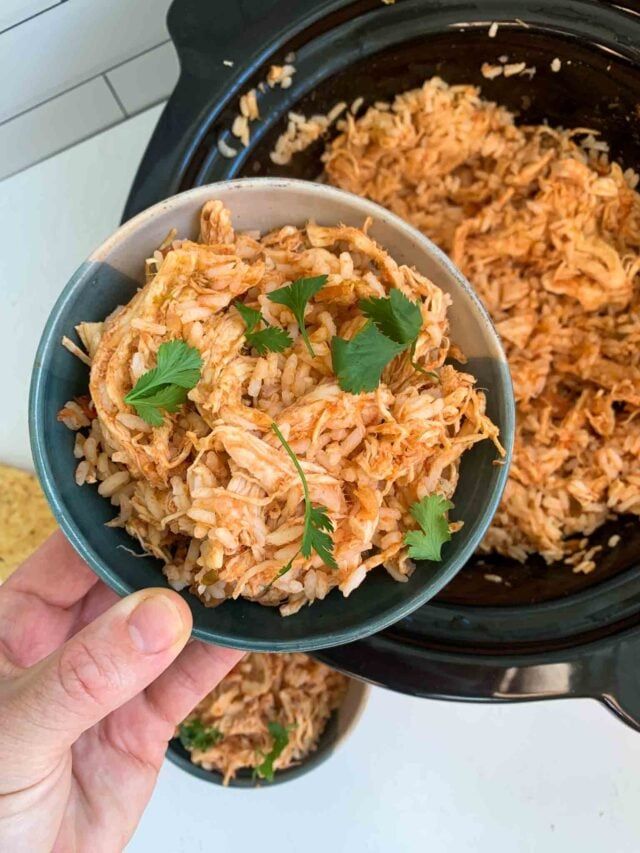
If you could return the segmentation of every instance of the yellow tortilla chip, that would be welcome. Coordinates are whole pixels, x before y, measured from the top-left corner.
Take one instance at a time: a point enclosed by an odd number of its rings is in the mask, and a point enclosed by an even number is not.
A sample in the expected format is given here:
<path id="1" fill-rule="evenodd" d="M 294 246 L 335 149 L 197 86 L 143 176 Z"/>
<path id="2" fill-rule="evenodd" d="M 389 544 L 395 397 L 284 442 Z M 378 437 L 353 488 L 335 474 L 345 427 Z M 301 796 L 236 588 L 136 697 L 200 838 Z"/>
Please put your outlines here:
<path id="1" fill-rule="evenodd" d="M 56 528 L 56 523 L 51 512 L 35 475 L 0 463 L 0 582 L 4 580 L 31 554 L 35 551 Z"/>

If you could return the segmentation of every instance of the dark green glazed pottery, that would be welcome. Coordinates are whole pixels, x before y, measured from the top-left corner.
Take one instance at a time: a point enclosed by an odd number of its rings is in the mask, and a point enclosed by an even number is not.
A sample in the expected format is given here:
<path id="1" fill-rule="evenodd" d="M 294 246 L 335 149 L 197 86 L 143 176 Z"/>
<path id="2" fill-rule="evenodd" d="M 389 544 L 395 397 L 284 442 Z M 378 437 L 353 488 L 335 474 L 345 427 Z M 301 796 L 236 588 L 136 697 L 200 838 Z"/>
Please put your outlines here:
<path id="1" fill-rule="evenodd" d="M 479 386 L 488 389 L 488 413 L 498 425 L 507 454 L 506 464 L 495 466 L 496 453 L 489 441 L 479 443 L 463 457 L 452 517 L 464 521 L 464 526 L 443 549 L 443 561 L 420 564 L 407 583 L 397 583 L 383 569 L 374 570 L 357 590 L 346 599 L 335 589 L 326 599 L 283 619 L 277 610 L 243 600 L 229 601 L 216 608 L 207 608 L 189 592 L 182 593 L 193 613 L 194 636 L 207 642 L 255 651 L 311 651 L 351 642 L 380 631 L 416 610 L 446 585 L 471 556 L 487 528 L 499 502 L 507 477 L 514 432 L 514 403 L 509 371 L 498 337 L 485 311 L 463 276 L 429 240 L 388 211 L 368 201 L 336 189 L 303 181 L 275 178 L 231 181 L 194 189 L 157 204 L 126 223 L 80 267 L 64 289 L 46 325 L 35 360 L 30 397 L 30 429 L 33 454 L 39 477 L 57 520 L 74 547 L 104 581 L 121 595 L 146 587 L 167 585 L 158 560 L 134 556 L 135 545 L 124 530 L 105 527 L 115 510 L 92 486 L 77 487 L 74 480 L 73 433 L 57 421 L 57 413 L 67 400 L 87 392 L 88 368 L 61 346 L 63 334 L 75 338 L 74 326 L 82 321 L 98 321 L 130 299 L 143 280 L 143 264 L 173 226 L 181 237 L 197 235 L 199 209 L 207 199 L 221 198 L 232 212 L 235 228 L 265 230 L 289 223 L 301 224 L 311 217 L 321 224 L 361 224 L 368 215 L 375 220 L 370 232 L 399 262 L 412 264 L 453 296 L 450 314 L 452 337 L 469 357 L 465 369 L 477 377 Z"/>

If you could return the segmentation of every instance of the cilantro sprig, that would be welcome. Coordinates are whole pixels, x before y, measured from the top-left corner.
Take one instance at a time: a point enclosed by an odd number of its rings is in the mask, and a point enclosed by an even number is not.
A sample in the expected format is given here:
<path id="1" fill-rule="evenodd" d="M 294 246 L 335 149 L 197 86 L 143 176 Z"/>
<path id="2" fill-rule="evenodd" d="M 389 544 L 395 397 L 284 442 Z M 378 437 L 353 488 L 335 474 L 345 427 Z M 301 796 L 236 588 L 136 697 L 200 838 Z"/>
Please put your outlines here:
<path id="1" fill-rule="evenodd" d="M 397 343 L 382 334 L 373 323 L 369 322 L 353 339 L 348 341 L 337 336 L 333 337 L 331 343 L 332 365 L 340 387 L 345 391 L 355 394 L 374 391 L 380 383 L 382 372 L 389 363 L 406 348 L 402 345 Z"/>
<path id="2" fill-rule="evenodd" d="M 158 350 L 156 367 L 143 374 L 129 393 L 125 396 L 124 401 L 133 407 L 141 418 L 153 426 L 161 426 L 163 422 L 162 411 L 173 413 L 187 400 L 187 392 L 196 385 L 200 377 L 202 361 L 199 351 L 180 340 L 174 340 L 161 344 Z"/>
<path id="3" fill-rule="evenodd" d="M 305 506 L 303 526 L 303 534 L 300 548 L 287 564 L 280 569 L 274 580 L 282 576 L 291 569 L 293 562 L 300 553 L 306 558 L 310 557 L 313 551 L 331 568 L 336 570 L 338 566 L 333 553 L 333 542 L 330 535 L 334 529 L 334 525 L 328 516 L 326 507 L 312 504 L 305 474 L 295 454 L 274 421 L 272 428 L 287 454 L 292 461 L 301 479 L 303 490 Z"/>
<path id="4" fill-rule="evenodd" d="M 441 561 L 441 546 L 446 542 L 451 540 L 447 512 L 454 507 L 451 502 L 438 494 L 432 494 L 413 504 L 409 510 L 421 529 L 405 532 L 404 541 L 408 548 L 408 553 L 411 558 L 423 560 Z"/>
<path id="5" fill-rule="evenodd" d="M 197 718 L 185 721 L 179 726 L 179 738 L 185 749 L 190 750 L 196 749 L 204 751 L 213 747 L 222 739 L 223 735 L 215 726 L 205 726 L 203 722 Z"/>
<path id="6" fill-rule="evenodd" d="M 407 349 L 413 351 L 423 322 L 419 305 L 411 301 L 399 289 L 392 289 L 388 297 L 371 297 L 360 300 L 359 307 L 368 321 L 362 330 L 350 341 L 334 336 L 331 344 L 333 368 L 341 388 L 350 393 L 373 391 L 379 384 L 383 370 L 393 359 Z"/>
<path id="7" fill-rule="evenodd" d="M 380 332 L 393 341 L 406 347 L 415 343 L 421 329 L 422 317 L 419 305 L 411 301 L 399 290 L 394 288 L 390 292 L 389 297 L 371 297 L 360 300 L 359 306 L 363 314 L 372 321 Z"/>
<path id="8" fill-rule="evenodd" d="M 269 301 L 283 305 L 291 311 L 299 327 L 301 336 L 310 355 L 314 358 L 315 354 L 304 323 L 304 316 L 307 303 L 326 283 L 328 276 L 323 274 L 318 276 L 301 278 L 296 280 L 290 285 L 278 289 L 268 294 Z"/>
<path id="9" fill-rule="evenodd" d="M 294 344 L 291 337 L 286 330 L 270 325 L 258 310 L 252 308 L 239 301 L 235 301 L 234 305 L 240 314 L 245 324 L 245 338 L 248 344 L 254 348 L 262 357 L 267 351 L 276 352 L 282 352 Z M 265 325 L 264 329 L 256 331 L 256 329 L 261 322 Z"/>
<path id="10" fill-rule="evenodd" d="M 293 727 L 291 726 L 284 726 L 280 723 L 276 721 L 270 721 L 267 725 L 270 734 L 273 740 L 273 744 L 271 750 L 266 755 L 262 754 L 262 763 L 255 768 L 254 777 L 260 778 L 270 782 L 274 780 L 274 763 L 284 750 L 289 742 L 289 734 Z"/>

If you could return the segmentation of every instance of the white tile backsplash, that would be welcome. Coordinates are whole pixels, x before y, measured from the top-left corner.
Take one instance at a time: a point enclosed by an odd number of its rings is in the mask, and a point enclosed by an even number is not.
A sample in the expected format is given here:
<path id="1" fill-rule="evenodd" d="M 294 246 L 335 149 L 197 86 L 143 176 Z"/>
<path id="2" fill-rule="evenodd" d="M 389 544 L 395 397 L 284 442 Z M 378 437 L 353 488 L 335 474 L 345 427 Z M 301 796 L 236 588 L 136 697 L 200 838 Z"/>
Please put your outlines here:
<path id="1" fill-rule="evenodd" d="M 177 82 L 179 74 L 179 65 L 176 51 L 172 42 L 168 42 L 108 72 L 106 76 L 113 87 L 126 111 L 130 115 L 138 112 L 168 97 Z"/>
<path id="2" fill-rule="evenodd" d="M 51 158 L 5 180 L 0 191 L 0 227 L 6 248 L 0 255 L 0 294 L 3 300 L 0 315 L 0 373 L 3 395 L 13 404 L 3 406 L 0 416 L 0 461 L 26 468 L 32 467 L 27 424 L 27 392 L 36 347 L 48 314 L 68 279 L 81 262 L 117 228 L 126 198 L 139 162 L 161 111 L 157 106 Z"/>
<path id="3" fill-rule="evenodd" d="M 167 40 L 166 15 L 172 0 L 67 0 L 52 9 L 5 32 L 0 35 L 0 80 L 6 81 L 0 91 L 0 121 L 4 121 L 33 106 L 121 63 Z M 6 0 L 0 0 L 0 7 L 4 13 Z M 7 0 L 12 5 L 20 0 Z M 21 0 L 25 5 L 31 0 Z"/>
<path id="4" fill-rule="evenodd" d="M 8 28 L 16 25 L 30 17 L 56 5 L 61 0 L 3 0 L 0 4 L 0 32 Z"/>
<path id="5" fill-rule="evenodd" d="M 124 115 L 103 77 L 99 77 L 89 81 L 18 116 L 0 126 L 0 178 L 7 176 L 51 155 L 82 139 L 87 137 L 123 119 Z"/>

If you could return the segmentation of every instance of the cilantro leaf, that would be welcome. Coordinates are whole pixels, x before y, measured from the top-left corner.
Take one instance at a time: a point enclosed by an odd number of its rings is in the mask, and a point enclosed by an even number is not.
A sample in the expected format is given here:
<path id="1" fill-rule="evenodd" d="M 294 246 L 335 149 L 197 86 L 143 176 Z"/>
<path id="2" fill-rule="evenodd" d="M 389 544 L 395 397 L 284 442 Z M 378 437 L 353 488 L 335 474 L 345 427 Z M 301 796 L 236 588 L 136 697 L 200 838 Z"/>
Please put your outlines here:
<path id="1" fill-rule="evenodd" d="M 372 297 L 360 300 L 359 306 L 363 314 L 374 323 L 377 329 L 388 338 L 397 343 L 409 346 L 416 341 L 422 326 L 422 317 L 419 305 L 411 301 L 400 290 L 393 288 L 387 298 Z"/>
<path id="2" fill-rule="evenodd" d="M 333 553 L 333 542 L 329 534 L 334 530 L 333 524 L 327 513 L 327 509 L 322 506 L 312 506 L 306 476 L 295 454 L 274 421 L 272 428 L 286 452 L 294 464 L 302 482 L 305 506 L 302 541 L 300 549 L 285 566 L 283 566 L 269 586 L 278 578 L 290 570 L 294 560 L 300 552 L 306 558 L 310 557 L 313 551 L 320 556 L 324 563 L 334 570 L 338 568 Z"/>
<path id="3" fill-rule="evenodd" d="M 164 420 L 160 411 L 174 412 L 186 401 L 187 391 L 195 386 L 199 380 L 202 361 L 199 351 L 180 340 L 174 340 L 161 344 L 158 350 L 156 367 L 143 374 L 123 400 L 136 409 L 138 415 L 153 426 L 160 426 Z"/>
<path id="4" fill-rule="evenodd" d="M 214 726 L 205 726 L 199 718 L 184 721 L 179 728 L 179 738 L 185 749 L 190 750 L 196 749 L 204 751 L 216 745 L 223 737 L 222 733 Z"/>
<path id="5" fill-rule="evenodd" d="M 251 334 L 263 319 L 261 312 L 246 305 L 236 299 L 233 304 L 245 323 L 246 329 L 245 334 Z"/>
<path id="6" fill-rule="evenodd" d="M 194 387 L 199 380 L 202 361 L 199 351 L 195 348 L 190 346 L 183 341 L 178 340 L 163 344 L 159 347 L 157 359 L 157 370 L 164 376 L 165 380 L 188 390 Z M 169 381 L 165 378 L 170 375 Z"/>
<path id="7" fill-rule="evenodd" d="M 259 355 L 265 355 L 267 351 L 282 352 L 293 344 L 291 337 L 287 331 L 269 324 L 258 310 L 252 308 L 239 301 L 233 302 L 246 325 L 245 338 L 248 345 L 256 349 Z M 262 322 L 267 327 L 259 331 L 255 331 L 257 326 Z"/>
<path id="8" fill-rule="evenodd" d="M 125 398 L 125 402 L 133 403 L 137 400 L 146 398 L 154 391 L 168 384 L 177 385 L 188 390 L 194 387 L 200 376 L 200 370 L 202 363 L 201 357 L 198 351 L 181 340 L 174 340 L 160 344 L 157 355 L 157 366 L 143 374 Z"/>
<path id="9" fill-rule="evenodd" d="M 292 346 L 293 342 L 291 337 L 287 331 L 278 327 L 269 327 L 257 332 L 254 332 L 249 335 L 245 334 L 248 342 L 255 348 L 259 355 L 265 355 L 267 351 L 276 352 L 282 352 Z"/>
<path id="10" fill-rule="evenodd" d="M 154 426 L 161 426 L 163 422 L 162 410 L 171 413 L 177 411 L 187 398 L 187 389 L 177 385 L 165 385 L 160 387 L 155 391 L 150 392 L 148 396 L 135 402 L 135 406 L 140 417 Z"/>
<path id="11" fill-rule="evenodd" d="M 272 782 L 274 778 L 274 763 L 284 750 L 289 742 L 289 734 L 292 729 L 292 725 L 286 727 L 276 721 L 270 721 L 267 725 L 270 734 L 273 740 L 272 748 L 268 754 L 262 756 L 263 760 L 255 769 L 254 776 Z"/>
<path id="12" fill-rule="evenodd" d="M 372 297 L 360 300 L 359 305 L 364 315 L 371 320 L 382 334 L 396 342 L 410 348 L 411 352 L 411 363 L 415 370 L 425 375 L 429 375 L 433 379 L 433 372 L 427 371 L 414 361 L 414 352 L 422 324 L 422 318 L 420 306 L 410 300 L 398 289 L 391 289 L 389 297 L 384 298 Z"/>
<path id="13" fill-rule="evenodd" d="M 164 418 L 161 411 L 153 405 L 148 405 L 145 401 L 140 401 L 135 404 L 136 411 L 139 417 L 152 426 L 159 427 L 164 423 Z"/>
<path id="14" fill-rule="evenodd" d="M 405 534 L 404 539 L 405 544 L 409 546 L 408 552 L 410 557 L 421 560 L 441 561 L 441 546 L 446 542 L 452 540 L 447 517 L 447 513 L 454 505 L 448 500 L 437 494 L 432 494 L 413 504 L 410 508 L 411 513 L 420 526 L 421 531 L 410 531 Z"/>
<path id="15" fill-rule="evenodd" d="M 405 349 L 405 345 L 397 343 L 381 333 L 373 322 L 369 321 L 365 327 L 350 341 L 337 337 L 332 338 L 331 347 L 333 369 L 342 390 L 356 394 L 375 390 L 379 384 L 383 370 L 391 361 Z"/>
<path id="16" fill-rule="evenodd" d="M 338 566 L 333 555 L 333 542 L 330 535 L 334 530 L 334 526 L 327 514 L 326 508 L 322 506 L 311 506 L 309 512 L 309 522 L 304 529 L 301 548 L 302 555 L 307 558 L 311 556 L 312 551 L 316 552 L 321 558 L 325 564 L 336 570 Z"/>
<path id="17" fill-rule="evenodd" d="M 313 277 L 299 278 L 290 285 L 283 287 L 268 294 L 269 301 L 286 306 L 292 313 L 296 320 L 306 347 L 310 355 L 314 358 L 315 354 L 307 333 L 304 321 L 305 308 L 310 299 L 324 286 L 327 280 L 327 274 Z"/>

